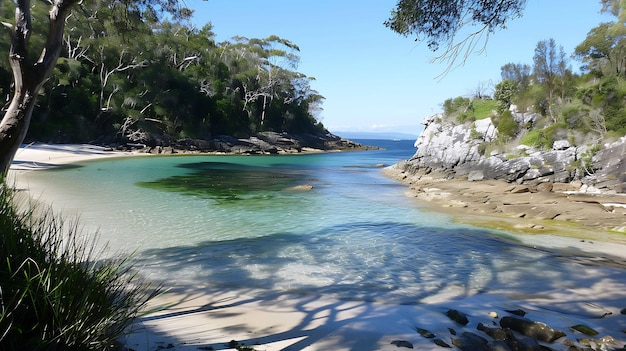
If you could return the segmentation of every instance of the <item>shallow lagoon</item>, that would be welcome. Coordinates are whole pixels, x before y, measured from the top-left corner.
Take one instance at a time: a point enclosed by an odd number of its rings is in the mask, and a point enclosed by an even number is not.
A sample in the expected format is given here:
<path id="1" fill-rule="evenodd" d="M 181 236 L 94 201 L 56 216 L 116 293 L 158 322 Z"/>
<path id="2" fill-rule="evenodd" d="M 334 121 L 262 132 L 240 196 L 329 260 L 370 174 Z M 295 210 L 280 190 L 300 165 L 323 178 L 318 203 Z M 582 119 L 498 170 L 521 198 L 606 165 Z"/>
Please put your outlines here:
<path id="1" fill-rule="evenodd" d="M 390 165 L 413 154 L 412 141 L 375 141 L 388 150 L 358 152 L 271 156 L 203 156 L 137 157 L 81 163 L 80 167 L 28 173 L 29 183 L 39 186 L 41 197 L 66 214 L 78 214 L 88 230 L 100 229 L 101 241 L 109 242 L 110 252 L 135 251 L 143 273 L 170 286 L 191 287 L 253 288 L 306 293 L 334 298 L 409 304 L 422 302 L 436 295 L 463 296 L 484 292 L 514 291 L 526 294 L 536 294 L 555 289 L 573 287 L 584 276 L 619 281 L 623 269 L 604 269 L 566 257 L 573 253 L 529 247 L 519 244 L 511 235 L 457 225 L 449 217 L 424 210 L 404 194 L 406 187 L 382 176 L 380 164 Z M 309 191 L 293 190 L 299 185 L 313 186 Z"/>

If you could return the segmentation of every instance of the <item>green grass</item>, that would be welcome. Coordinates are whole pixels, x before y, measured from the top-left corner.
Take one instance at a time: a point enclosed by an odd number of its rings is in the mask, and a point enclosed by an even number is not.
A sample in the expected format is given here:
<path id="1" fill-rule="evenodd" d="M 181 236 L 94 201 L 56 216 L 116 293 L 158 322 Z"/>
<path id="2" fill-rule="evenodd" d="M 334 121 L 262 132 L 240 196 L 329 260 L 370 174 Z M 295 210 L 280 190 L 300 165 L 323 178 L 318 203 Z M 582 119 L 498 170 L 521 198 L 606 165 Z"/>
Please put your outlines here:
<path id="1" fill-rule="evenodd" d="M 475 120 L 479 120 L 491 117 L 493 115 L 493 111 L 496 110 L 496 106 L 497 100 L 492 100 L 474 99 L 472 104 L 474 111 L 473 113 Z"/>
<path id="2" fill-rule="evenodd" d="M 0 247 L 0 350 L 114 350 L 116 342 L 144 306 L 158 291 L 139 279 L 131 270 L 130 261 L 126 258 L 111 260 L 97 260 L 100 253 L 92 240 L 86 239 L 81 235 L 78 223 L 69 223 L 52 213 L 50 209 L 39 208 L 30 201 L 23 205 L 17 205 L 14 191 L 5 185 L 0 185 L 0 228 L 2 240 Z"/>

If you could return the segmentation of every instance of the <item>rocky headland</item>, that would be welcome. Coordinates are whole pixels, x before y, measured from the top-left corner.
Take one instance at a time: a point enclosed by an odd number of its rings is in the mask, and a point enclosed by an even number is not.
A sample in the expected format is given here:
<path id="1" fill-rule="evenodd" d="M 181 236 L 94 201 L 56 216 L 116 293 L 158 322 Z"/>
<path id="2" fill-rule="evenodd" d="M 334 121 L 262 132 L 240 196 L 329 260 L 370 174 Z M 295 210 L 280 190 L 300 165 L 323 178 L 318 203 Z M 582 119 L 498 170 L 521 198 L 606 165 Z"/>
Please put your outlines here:
<path id="1" fill-rule="evenodd" d="M 463 124 L 447 121 L 444 115 L 436 114 L 423 120 L 425 127 L 415 144 L 417 151 L 411 159 L 387 168 L 387 174 L 409 185 L 411 189 L 411 195 L 421 200 L 437 204 L 439 209 L 451 212 L 466 222 L 474 222 L 493 227 L 542 232 L 554 230 L 578 233 L 581 237 L 585 237 L 584 231 L 592 230 L 618 234 L 615 239 L 621 241 L 626 240 L 626 180 L 626 137 L 605 144 L 598 150 L 590 146 L 574 146 L 567 140 L 555 140 L 550 150 L 538 149 L 523 145 L 508 148 L 492 142 L 498 137 L 497 129 L 489 118 Z M 514 117 L 518 123 L 531 123 L 536 114 L 514 112 Z"/>

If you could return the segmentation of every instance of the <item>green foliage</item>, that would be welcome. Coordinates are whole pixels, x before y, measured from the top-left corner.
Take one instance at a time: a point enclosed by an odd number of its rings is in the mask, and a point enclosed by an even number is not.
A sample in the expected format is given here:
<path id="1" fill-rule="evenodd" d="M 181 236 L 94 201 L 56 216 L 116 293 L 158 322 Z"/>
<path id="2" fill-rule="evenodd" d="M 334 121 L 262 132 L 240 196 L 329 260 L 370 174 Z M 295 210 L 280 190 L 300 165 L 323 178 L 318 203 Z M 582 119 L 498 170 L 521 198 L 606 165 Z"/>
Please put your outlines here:
<path id="1" fill-rule="evenodd" d="M 494 111 L 496 110 L 496 106 L 497 102 L 491 99 L 475 99 L 472 101 L 474 120 L 479 120 L 487 118 L 493 115 Z"/>
<path id="2" fill-rule="evenodd" d="M 68 142 L 88 142 L 105 135 L 123 143 L 133 136 L 151 135 L 144 143 L 187 137 L 204 139 L 214 135 L 248 135 L 256 131 L 271 131 L 301 133 L 314 133 L 323 128 L 315 116 L 324 98 L 309 85 L 312 78 L 296 71 L 299 58 L 297 45 L 274 35 L 263 39 L 238 37 L 216 44 L 210 23 L 199 29 L 187 22 L 189 13 L 175 2 L 155 0 L 140 3 L 95 0 L 81 3 L 68 19 L 63 50 L 51 78 L 45 84 L 38 99 L 27 141 Z M 12 76 L 5 54 L 0 61 L 0 92 L 10 93 Z M 36 6 L 33 15 L 45 14 L 45 6 Z M 0 52 L 8 52 L 8 41 L 0 41 Z M 37 45 L 41 38 L 33 36 L 31 42 Z M 45 20 L 33 22 L 37 25 L 46 24 Z M 14 4 L 3 1 L 10 9 Z"/>
<path id="3" fill-rule="evenodd" d="M 530 131 L 526 134 L 520 139 L 520 144 L 540 148 L 545 148 L 549 147 L 549 143 L 544 134 L 542 130 L 535 129 Z"/>
<path id="4" fill-rule="evenodd" d="M 131 273 L 128 259 L 97 261 L 95 245 L 82 237 L 77 224 L 68 224 L 47 210 L 43 210 L 30 204 L 24 209 L 16 207 L 16 196 L 4 184 L 0 191 L 0 229 L 1 233 L 0 259 L 0 350 L 112 350 L 115 343 L 144 305 L 156 292 L 140 281 Z"/>
<path id="5" fill-rule="evenodd" d="M 585 175 L 589 175 L 594 173 L 593 164 L 593 157 L 596 153 L 602 149 L 602 145 L 595 144 L 584 152 L 579 159 L 575 160 L 572 164 L 572 167 L 576 169 L 580 172 Z"/>
<path id="6" fill-rule="evenodd" d="M 451 98 L 444 101 L 443 106 L 444 112 L 447 116 L 451 116 L 459 112 L 459 111 L 463 111 L 467 110 L 471 102 L 469 98 L 457 97 L 453 99 Z"/>
<path id="7" fill-rule="evenodd" d="M 472 99 L 461 97 L 457 97 L 453 99 L 448 99 L 443 103 L 443 107 L 445 115 L 455 119 L 458 123 L 470 122 L 486 118 L 492 115 L 496 103 L 492 100 L 486 99 Z"/>
<path id="8" fill-rule="evenodd" d="M 470 136 L 469 134 L 470 139 L 474 140 L 478 140 L 483 138 L 483 134 L 479 132 L 474 128 L 473 127 L 470 131 Z"/>
<path id="9" fill-rule="evenodd" d="M 514 137 L 517 133 L 519 126 L 517 122 L 514 119 L 511 112 L 507 110 L 502 113 L 500 117 L 497 125 L 497 129 L 499 134 L 507 137 Z"/>
<path id="10" fill-rule="evenodd" d="M 494 98 L 496 101 L 496 107 L 498 112 L 502 113 L 508 109 L 512 103 L 513 98 L 516 94 L 518 90 L 518 83 L 511 80 L 504 80 L 497 84 L 494 94 Z"/>

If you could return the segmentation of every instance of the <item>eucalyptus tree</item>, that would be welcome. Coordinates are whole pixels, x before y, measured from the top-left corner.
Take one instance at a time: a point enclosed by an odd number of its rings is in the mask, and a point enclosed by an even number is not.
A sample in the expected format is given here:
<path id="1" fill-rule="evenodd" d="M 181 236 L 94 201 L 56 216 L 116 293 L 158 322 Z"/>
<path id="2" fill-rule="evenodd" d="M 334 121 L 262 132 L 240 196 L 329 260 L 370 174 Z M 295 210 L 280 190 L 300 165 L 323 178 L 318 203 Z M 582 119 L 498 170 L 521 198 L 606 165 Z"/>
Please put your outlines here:
<path id="1" fill-rule="evenodd" d="M 9 167 L 17 150 L 24 139 L 30 122 L 37 95 L 46 78 L 50 75 L 60 54 L 63 44 L 62 40 L 65 27 L 65 19 L 69 14 L 72 7 L 78 0 L 55 0 L 51 3 L 49 12 L 47 16 L 48 28 L 44 45 L 38 50 L 40 54 L 37 58 L 33 57 L 35 49 L 30 47 L 33 26 L 31 4 L 29 0 L 18 0 L 15 9 L 15 19 L 14 23 L 3 22 L 4 27 L 8 29 L 10 36 L 9 62 L 13 73 L 14 90 L 12 99 L 0 123 L 0 173 L 5 174 Z"/>
<path id="2" fill-rule="evenodd" d="M 460 54 L 465 60 L 476 48 L 480 52 L 485 46 L 490 34 L 499 29 L 503 29 L 510 20 L 521 16 L 527 0 L 399 0 L 385 24 L 390 29 L 404 36 L 415 36 L 416 40 L 425 40 L 430 50 L 437 51 L 441 46 L 445 47 L 444 51 L 437 59 L 448 63 L 450 68 Z M 460 33 L 463 37 L 462 39 L 456 38 Z"/>
<path id="3" fill-rule="evenodd" d="M 238 83 L 235 89 L 239 91 L 244 102 L 244 108 L 253 118 L 258 120 L 256 128 L 261 129 L 265 127 L 267 113 L 274 100 L 289 91 L 293 83 L 293 80 L 302 78 L 299 74 L 293 71 L 297 68 L 299 58 L 296 53 L 300 50 L 298 46 L 291 42 L 274 35 L 263 39 L 239 37 L 234 37 L 232 42 L 222 43 L 220 57 L 229 69 Z M 289 104 L 293 101 L 286 95 L 281 103 Z"/>
<path id="4" fill-rule="evenodd" d="M 109 0 L 108 5 L 100 8 L 85 7 L 85 13 L 97 14 L 101 11 L 111 10 L 109 27 L 94 28 L 90 36 L 67 35 L 68 40 L 64 42 L 64 34 L 71 11 L 79 2 L 78 0 L 52 0 L 47 3 L 48 12 L 39 11 L 41 5 L 35 6 L 28 0 L 16 0 L 14 7 L 15 16 L 13 21 L 2 21 L 3 26 L 8 29 L 10 46 L 7 54 L 13 77 L 13 88 L 11 102 L 5 110 L 0 125 L 0 173 L 5 174 L 8 169 L 17 150 L 24 139 L 30 124 L 37 97 L 43 85 L 52 72 L 63 49 L 67 47 L 74 59 L 87 57 L 83 49 L 87 47 L 83 40 L 106 37 L 104 29 L 114 28 L 123 33 L 125 39 L 130 41 L 134 32 L 145 22 L 158 18 L 164 14 L 175 19 L 189 18 L 193 12 L 180 6 L 177 1 L 167 0 L 145 0 L 141 1 L 119 0 Z M 8 1 L 3 1 L 3 11 L 7 10 Z M 46 28 L 41 28 L 40 24 L 47 24 Z M 111 67 L 120 67 L 118 55 L 118 64 Z M 105 46 L 98 46 L 95 51 Z M 93 25 L 99 25 L 96 20 Z"/>
<path id="5" fill-rule="evenodd" d="M 554 94 L 560 82 L 565 85 L 565 80 L 568 69 L 567 59 L 562 46 L 557 47 L 555 40 L 551 39 L 541 41 L 537 44 L 533 58 L 534 63 L 533 72 L 535 78 L 537 82 L 545 86 L 547 90 L 547 97 L 545 109 L 555 123 L 557 117 L 553 110 Z"/>
<path id="6" fill-rule="evenodd" d="M 530 65 L 526 64 L 518 63 L 509 63 L 501 66 L 501 76 L 502 80 L 509 80 L 515 82 L 518 86 L 518 90 L 523 90 L 527 88 L 530 83 L 531 79 L 531 73 L 532 69 Z"/>
<path id="7" fill-rule="evenodd" d="M 591 29 L 584 41 L 575 48 L 574 55 L 586 64 L 586 68 L 591 71 L 602 72 L 608 74 L 615 74 L 618 78 L 624 75 L 626 71 L 626 31 L 623 23 L 605 22 Z"/>

